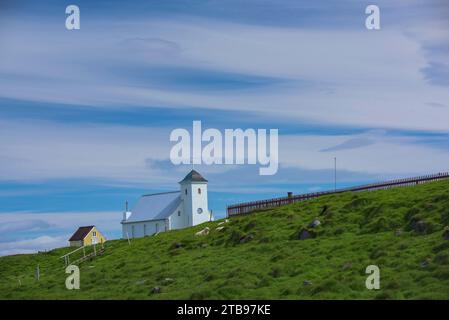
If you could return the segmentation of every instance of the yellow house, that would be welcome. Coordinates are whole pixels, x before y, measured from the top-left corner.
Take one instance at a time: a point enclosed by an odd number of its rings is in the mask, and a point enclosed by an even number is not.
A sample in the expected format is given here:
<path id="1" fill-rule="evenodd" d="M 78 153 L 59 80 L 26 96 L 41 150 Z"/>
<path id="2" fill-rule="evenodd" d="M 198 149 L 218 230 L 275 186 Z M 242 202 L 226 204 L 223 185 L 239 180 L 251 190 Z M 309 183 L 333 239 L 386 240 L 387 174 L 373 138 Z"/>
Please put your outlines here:
<path id="1" fill-rule="evenodd" d="M 72 236 L 69 240 L 70 246 L 79 247 L 89 245 L 98 244 L 102 244 L 106 241 L 105 237 L 101 234 L 95 226 L 82 226 L 84 227 L 79 227 L 78 229 Z"/>

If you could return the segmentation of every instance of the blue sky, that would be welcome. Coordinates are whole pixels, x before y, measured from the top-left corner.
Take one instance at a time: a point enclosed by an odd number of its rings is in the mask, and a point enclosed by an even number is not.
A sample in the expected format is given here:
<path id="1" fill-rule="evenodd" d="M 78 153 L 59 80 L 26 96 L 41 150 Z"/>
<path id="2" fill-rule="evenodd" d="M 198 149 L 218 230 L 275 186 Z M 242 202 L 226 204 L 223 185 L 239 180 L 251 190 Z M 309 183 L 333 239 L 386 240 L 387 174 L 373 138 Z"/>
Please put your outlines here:
<path id="1" fill-rule="evenodd" d="M 171 165 L 169 133 L 176 128 L 191 128 L 193 120 L 201 120 L 204 128 L 279 128 L 279 172 L 273 176 L 258 176 L 258 166 L 201 166 L 197 168 L 209 180 L 210 206 L 218 217 L 223 216 L 226 204 L 285 195 L 287 191 L 299 193 L 333 188 L 333 158 L 338 157 L 338 186 L 346 186 L 386 179 L 449 170 L 449 6 L 446 1 L 287 1 L 283 0 L 175 1 L 20 1 L 2 1 L 0 12 L 0 255 L 30 252 L 64 245 L 68 237 L 81 224 L 96 224 L 110 238 L 119 238 L 121 213 L 126 199 L 132 204 L 144 193 L 172 190 L 191 167 Z M 365 6 L 376 3 L 381 9 L 381 31 L 368 31 L 365 27 Z M 65 30 L 65 6 L 77 4 L 81 11 L 81 30 Z"/>

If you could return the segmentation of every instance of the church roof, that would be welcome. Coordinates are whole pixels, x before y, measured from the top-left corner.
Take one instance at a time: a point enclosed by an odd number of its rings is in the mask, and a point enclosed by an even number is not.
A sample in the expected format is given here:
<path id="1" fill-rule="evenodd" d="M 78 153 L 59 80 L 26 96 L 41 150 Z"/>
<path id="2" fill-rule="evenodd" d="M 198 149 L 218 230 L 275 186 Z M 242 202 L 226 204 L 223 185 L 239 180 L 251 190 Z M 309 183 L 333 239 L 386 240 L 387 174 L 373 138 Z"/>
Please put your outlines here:
<path id="1" fill-rule="evenodd" d="M 201 174 L 194 170 L 191 170 L 180 183 L 187 182 L 207 182 L 207 181 Z"/>
<path id="2" fill-rule="evenodd" d="M 180 191 L 173 191 L 175 192 L 170 192 L 151 194 L 141 196 L 141 197 L 132 209 L 130 217 L 124 222 L 135 222 L 155 220 L 162 220 L 168 218 L 174 211 L 178 207 L 181 202 Z"/>

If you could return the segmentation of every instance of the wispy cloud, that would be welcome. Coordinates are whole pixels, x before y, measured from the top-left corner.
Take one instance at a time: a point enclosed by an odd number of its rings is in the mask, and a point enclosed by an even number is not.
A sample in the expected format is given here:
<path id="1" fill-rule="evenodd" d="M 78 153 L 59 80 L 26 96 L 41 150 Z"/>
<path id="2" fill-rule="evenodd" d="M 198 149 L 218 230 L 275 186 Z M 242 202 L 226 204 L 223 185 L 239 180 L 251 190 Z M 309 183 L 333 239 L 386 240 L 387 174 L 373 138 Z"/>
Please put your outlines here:
<path id="1" fill-rule="evenodd" d="M 39 251 L 44 251 L 56 248 L 65 246 L 66 239 L 63 237 L 40 236 L 38 237 L 19 240 L 7 242 L 0 242 L 0 256 L 18 254 L 25 254 L 36 253 Z"/>
<path id="2" fill-rule="evenodd" d="M 191 17 L 188 19 L 138 19 L 119 24 L 108 20 L 108 29 L 104 28 L 104 19 L 90 25 L 88 31 L 81 30 L 76 37 L 55 26 L 52 21 L 33 29 L 33 23 L 11 24 L 9 34 L 2 38 L 8 44 L 1 53 L 0 71 L 2 75 L 0 97 L 101 107 L 117 107 L 123 105 L 213 109 L 260 112 L 267 117 L 275 115 L 290 119 L 366 127 L 410 128 L 424 130 L 447 130 L 448 109 L 426 108 L 429 99 L 440 104 L 448 100 L 449 94 L 444 87 L 431 85 L 445 83 L 446 74 L 435 50 L 425 49 L 431 47 L 425 39 L 428 27 L 419 22 L 408 30 L 401 25 L 391 25 L 378 32 L 368 32 L 362 25 L 358 28 L 276 27 Z M 447 40 L 445 29 L 434 27 L 432 45 L 438 45 Z M 62 58 L 71 56 L 71 64 Z M 427 82 L 422 72 L 433 81 Z M 33 63 L 39 58 L 40 64 Z"/>
<path id="3" fill-rule="evenodd" d="M 0 141 L 4 146 L 0 151 L 0 157 L 3 164 L 0 170 L 0 180 L 8 181 L 28 181 L 60 178 L 94 178 L 113 181 L 165 187 L 171 185 L 187 168 L 173 166 L 168 159 L 173 143 L 169 141 L 170 127 L 152 128 L 111 125 L 92 126 L 81 124 L 77 125 L 48 122 L 2 122 Z M 372 173 L 384 173 L 393 172 L 402 173 L 419 172 L 424 169 L 433 171 L 442 170 L 447 166 L 449 153 L 443 148 L 435 147 L 432 142 L 441 142 L 441 138 L 426 137 L 426 144 L 420 136 L 394 134 L 390 135 L 383 131 L 368 131 L 367 133 L 351 135 L 310 135 L 298 134 L 280 135 L 279 158 L 282 166 L 319 170 L 332 167 L 330 160 L 335 154 L 341 158 L 340 168 L 345 170 Z M 226 172 L 237 169 L 238 166 L 205 167 L 205 171 Z"/>
<path id="4" fill-rule="evenodd" d="M 32 219 L 30 220 L 10 222 L 6 221 L 2 221 L 2 225 L 0 227 L 0 232 L 5 234 L 6 233 L 22 231 L 29 231 L 27 232 L 40 231 L 45 230 L 51 227 L 51 223 L 50 225 L 47 221 L 36 219 Z"/>
<path id="5" fill-rule="evenodd" d="M 449 65 L 441 63 L 436 63 L 435 62 L 431 63 L 422 69 L 422 71 L 426 77 L 427 80 L 432 84 L 442 86 L 449 86 Z"/>
<path id="6" fill-rule="evenodd" d="M 122 216 L 118 210 L 117 212 L 53 212 L 49 213 L 41 212 L 22 212 L 0 213 L 0 219 L 1 223 L 0 230 L 2 234 L 0 238 L 0 255 L 20 253 L 28 253 L 60 247 L 67 246 L 70 235 L 74 233 L 79 226 L 88 225 L 95 225 L 105 234 L 108 239 L 120 237 L 120 223 Z"/>

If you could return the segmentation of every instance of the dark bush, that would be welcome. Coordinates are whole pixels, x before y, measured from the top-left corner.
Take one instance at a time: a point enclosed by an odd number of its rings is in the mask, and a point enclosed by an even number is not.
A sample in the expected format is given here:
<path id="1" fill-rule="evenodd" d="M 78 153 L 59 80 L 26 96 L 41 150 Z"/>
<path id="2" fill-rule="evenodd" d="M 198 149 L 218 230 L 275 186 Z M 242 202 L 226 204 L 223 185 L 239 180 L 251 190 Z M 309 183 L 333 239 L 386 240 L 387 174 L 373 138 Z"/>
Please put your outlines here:
<path id="1" fill-rule="evenodd" d="M 310 238 L 314 238 L 318 235 L 317 234 L 315 231 L 308 228 L 300 228 L 300 229 L 291 235 L 290 238 L 292 240 L 305 240 Z"/>
<path id="2" fill-rule="evenodd" d="M 211 292 L 206 290 L 204 290 L 202 291 L 194 292 L 190 295 L 190 299 L 193 300 L 203 300 L 209 298 L 211 296 Z"/>
<path id="3" fill-rule="evenodd" d="M 245 225 L 244 230 L 244 231 L 248 231 L 252 229 L 257 225 L 256 222 L 257 221 L 251 221 Z"/>
<path id="4" fill-rule="evenodd" d="M 270 275 L 275 278 L 279 277 L 281 274 L 281 270 L 280 268 L 276 266 L 277 267 L 273 267 L 269 273 L 269 275 Z"/>
<path id="5" fill-rule="evenodd" d="M 240 240 L 244 235 L 241 231 L 237 230 L 233 230 L 230 235 L 229 240 L 228 238 L 228 243 L 235 245 L 240 243 Z"/>

